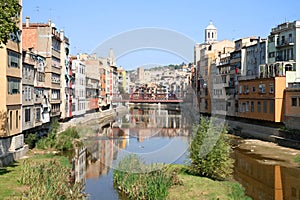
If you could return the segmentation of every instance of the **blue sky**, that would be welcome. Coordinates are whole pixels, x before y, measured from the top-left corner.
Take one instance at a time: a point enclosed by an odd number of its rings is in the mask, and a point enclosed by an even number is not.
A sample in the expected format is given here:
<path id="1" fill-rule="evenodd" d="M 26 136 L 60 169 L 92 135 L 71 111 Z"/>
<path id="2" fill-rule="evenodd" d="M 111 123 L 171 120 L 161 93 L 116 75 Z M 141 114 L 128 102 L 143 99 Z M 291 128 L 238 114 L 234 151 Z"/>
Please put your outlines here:
<path id="1" fill-rule="evenodd" d="M 64 29 L 70 40 L 72 54 L 83 53 L 91 53 L 99 46 L 109 39 L 128 31 L 148 27 L 152 27 L 171 30 L 185 36 L 195 42 L 200 43 L 204 41 L 204 30 L 211 19 L 218 30 L 218 40 L 226 39 L 233 40 L 249 36 L 256 36 L 267 37 L 273 27 L 286 21 L 300 20 L 300 1 L 296 0 L 290 1 L 280 1 L 254 0 L 248 1 L 234 0 L 230 1 L 218 0 L 213 1 L 189 0 L 184 1 L 168 0 L 111 0 L 113 1 L 92 0 L 23 0 L 23 21 L 26 16 L 30 16 L 31 22 L 37 22 L 46 23 L 50 17 L 58 29 Z M 131 69 L 141 65 L 154 64 L 174 64 L 193 59 L 192 50 L 189 57 L 185 59 L 175 54 L 157 49 L 142 49 L 133 51 L 121 56 L 117 60 L 117 64 L 122 66 L 126 69 Z M 107 56 L 109 52 L 99 52 L 103 56 Z M 122 41 L 118 41 L 122 45 Z"/>

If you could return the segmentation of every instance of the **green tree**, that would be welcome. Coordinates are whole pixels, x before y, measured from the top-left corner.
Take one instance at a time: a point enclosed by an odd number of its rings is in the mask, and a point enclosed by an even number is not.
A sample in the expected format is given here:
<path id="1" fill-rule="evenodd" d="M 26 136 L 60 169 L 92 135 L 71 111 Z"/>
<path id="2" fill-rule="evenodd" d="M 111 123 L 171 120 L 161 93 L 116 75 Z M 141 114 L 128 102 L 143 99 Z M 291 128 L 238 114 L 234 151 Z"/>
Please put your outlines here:
<path id="1" fill-rule="evenodd" d="M 21 9 L 21 7 L 18 0 L 1 0 L 0 3 L 0 45 L 4 44 L 8 44 L 7 43 L 11 36 L 11 34 L 17 33 L 19 29 L 17 25 L 20 19 L 19 20 L 19 16 Z"/>
<path id="2" fill-rule="evenodd" d="M 233 160 L 230 156 L 230 146 L 229 141 L 226 135 L 226 126 L 222 123 L 216 119 L 212 118 L 212 119 L 201 117 L 199 126 L 194 130 L 194 134 L 190 146 L 190 154 L 191 164 L 189 167 L 189 171 L 193 174 L 203 176 L 210 178 L 219 180 L 223 180 L 231 175 L 233 170 Z"/>

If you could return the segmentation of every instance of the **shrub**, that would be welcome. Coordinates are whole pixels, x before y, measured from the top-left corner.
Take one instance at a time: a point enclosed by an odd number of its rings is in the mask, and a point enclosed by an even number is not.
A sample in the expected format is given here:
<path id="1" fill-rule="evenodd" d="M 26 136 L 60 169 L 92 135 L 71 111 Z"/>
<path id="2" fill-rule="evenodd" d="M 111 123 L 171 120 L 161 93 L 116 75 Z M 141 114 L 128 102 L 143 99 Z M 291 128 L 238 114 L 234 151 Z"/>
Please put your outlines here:
<path id="1" fill-rule="evenodd" d="M 206 177 L 219 180 L 223 180 L 232 174 L 233 165 L 233 161 L 230 156 L 230 152 L 231 148 L 226 134 L 226 126 L 218 121 L 218 120 L 213 118 L 209 119 L 207 118 L 201 117 L 199 126 L 193 130 L 194 132 L 190 146 L 190 157 L 191 163 L 189 167 L 189 172 L 196 175 L 206 176 Z"/>
<path id="2" fill-rule="evenodd" d="M 78 131 L 73 127 L 69 127 L 64 131 L 58 134 L 54 132 L 51 132 L 48 136 L 41 139 L 37 142 L 36 147 L 40 149 L 55 149 L 60 151 L 64 151 L 71 150 L 73 147 L 73 143 L 74 139 L 78 139 L 79 137 Z"/>
<path id="3" fill-rule="evenodd" d="M 229 195 L 230 199 L 237 200 L 251 200 L 251 198 L 245 195 L 245 190 L 240 184 L 236 183 L 234 183 L 231 188 L 231 193 Z"/>
<path id="4" fill-rule="evenodd" d="M 298 162 L 296 163 L 300 164 L 300 156 L 294 158 L 295 162 Z"/>
<path id="5" fill-rule="evenodd" d="M 181 183 L 179 182 L 177 177 L 177 173 L 173 173 L 173 171 L 168 170 L 166 165 L 160 164 L 156 164 L 148 165 L 144 164 L 138 156 L 134 155 L 130 155 L 125 157 L 119 162 L 117 167 L 114 171 L 114 182 L 118 189 L 131 199 L 166 199 L 168 194 L 168 190 L 172 185 Z"/>
<path id="6" fill-rule="evenodd" d="M 69 127 L 63 132 L 57 135 L 56 141 L 55 144 L 55 149 L 62 151 L 64 151 L 69 150 L 73 148 L 73 140 L 79 138 L 79 135 L 76 129 L 77 128 L 72 127 L 72 128 Z"/>
<path id="7" fill-rule="evenodd" d="M 25 143 L 28 144 L 28 145 L 30 149 L 34 148 L 38 139 L 36 135 L 37 134 L 31 133 L 27 135 L 24 140 Z"/>

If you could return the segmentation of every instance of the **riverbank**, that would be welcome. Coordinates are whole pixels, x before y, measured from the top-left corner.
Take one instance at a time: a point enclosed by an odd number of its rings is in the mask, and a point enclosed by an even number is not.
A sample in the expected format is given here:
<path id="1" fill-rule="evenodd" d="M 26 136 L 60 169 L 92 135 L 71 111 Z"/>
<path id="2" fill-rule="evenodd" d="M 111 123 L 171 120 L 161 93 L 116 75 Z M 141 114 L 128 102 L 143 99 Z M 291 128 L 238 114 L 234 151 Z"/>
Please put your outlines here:
<path id="1" fill-rule="evenodd" d="M 0 168 L 0 178 L 1 182 L 0 187 L 0 199 L 10 199 L 21 198 L 22 195 L 30 190 L 29 186 L 25 184 L 21 184 L 20 181 L 21 177 L 25 175 L 23 171 L 24 166 L 24 162 L 27 161 L 27 163 L 40 163 L 45 162 L 50 160 L 58 162 L 65 168 L 69 170 L 71 169 L 71 166 L 67 158 L 62 156 L 56 156 L 53 154 L 48 154 L 38 155 L 33 152 L 29 151 L 26 156 L 10 165 L 9 166 Z M 34 175 L 37 175 L 37 171 L 36 174 Z"/>
<path id="2" fill-rule="evenodd" d="M 233 151 L 232 155 L 235 160 L 234 173 L 234 178 L 245 187 L 246 194 L 255 199 L 300 199 L 300 164 L 296 162 L 300 155 L 300 150 L 280 146 L 274 143 L 253 139 L 243 139 L 232 135 L 232 143 L 234 151 Z"/>
<path id="3" fill-rule="evenodd" d="M 197 176 L 191 175 L 185 172 L 185 165 L 174 165 L 173 168 L 177 168 L 179 171 L 178 175 L 178 179 L 182 182 L 182 184 L 173 186 L 169 189 L 169 193 L 167 198 L 168 200 L 185 199 L 193 200 L 216 199 L 220 199 L 224 200 L 228 199 L 237 199 L 242 200 L 251 199 L 245 195 L 244 190 L 240 184 L 234 181 L 217 181 L 204 177 Z"/>
<path id="4" fill-rule="evenodd" d="M 85 124 L 93 120 L 99 120 L 99 125 L 107 123 L 107 121 L 110 121 L 119 114 L 128 112 L 128 108 L 125 106 L 119 106 L 119 107 L 98 112 L 85 114 L 84 116 L 77 117 L 70 120 L 66 122 L 62 122 L 60 123 L 59 132 L 61 132 L 65 130 L 69 127 L 72 127 Z"/>
<path id="5" fill-rule="evenodd" d="M 286 147 L 292 148 L 300 150 L 300 131 L 295 135 L 288 131 L 281 130 L 280 128 L 270 126 L 261 124 L 256 124 L 249 122 L 244 122 L 235 120 L 227 119 L 226 120 L 229 128 L 229 132 L 242 137 L 246 139 L 250 138 L 252 139 L 256 139 L 265 141 L 272 142 L 281 146 Z"/>

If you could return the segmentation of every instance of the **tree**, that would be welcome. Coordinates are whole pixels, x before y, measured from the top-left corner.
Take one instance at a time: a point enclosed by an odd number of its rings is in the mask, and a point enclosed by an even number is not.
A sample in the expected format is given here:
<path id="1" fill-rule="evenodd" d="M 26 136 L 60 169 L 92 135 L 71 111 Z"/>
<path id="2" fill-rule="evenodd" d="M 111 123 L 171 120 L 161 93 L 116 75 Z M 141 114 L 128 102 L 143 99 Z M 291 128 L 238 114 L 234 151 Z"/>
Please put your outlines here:
<path id="1" fill-rule="evenodd" d="M 19 29 L 17 25 L 20 19 L 19 20 L 19 16 L 21 9 L 21 7 L 18 0 L 1 0 L 0 3 L 0 45 L 4 44 L 5 46 L 12 35 L 14 35 L 18 34 Z"/>
<path id="2" fill-rule="evenodd" d="M 231 148 L 226 134 L 226 126 L 222 123 L 221 123 L 216 119 L 210 119 L 202 117 L 201 116 L 200 123 L 194 133 L 190 147 L 190 154 L 191 164 L 189 167 L 189 172 L 196 175 L 205 176 L 213 179 L 222 180 L 230 176 L 233 170 L 233 160 L 230 156 L 230 152 Z"/>

